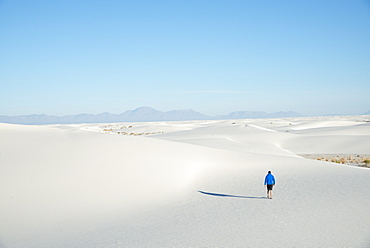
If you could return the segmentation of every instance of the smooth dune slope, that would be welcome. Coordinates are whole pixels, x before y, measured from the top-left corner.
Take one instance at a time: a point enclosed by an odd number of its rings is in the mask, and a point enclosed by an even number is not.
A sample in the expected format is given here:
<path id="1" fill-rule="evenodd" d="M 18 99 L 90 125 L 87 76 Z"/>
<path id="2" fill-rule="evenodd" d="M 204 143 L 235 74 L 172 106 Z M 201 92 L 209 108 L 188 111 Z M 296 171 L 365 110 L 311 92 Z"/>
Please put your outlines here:
<path id="1" fill-rule="evenodd" d="M 297 118 L 282 119 L 135 123 L 101 124 L 27 126 L 0 124 L 0 216 L 0 247 L 206 247 L 368 247 L 370 243 L 370 232 L 368 226 L 370 219 L 370 169 L 300 158 L 297 153 L 370 153 L 370 128 L 366 116 L 353 117 Z M 277 180 L 273 200 L 267 199 L 263 181 L 266 171 L 271 169 Z M 121 135 L 122 130 L 129 130 L 131 134 L 146 133 L 158 133 L 154 135 L 138 136 Z"/>

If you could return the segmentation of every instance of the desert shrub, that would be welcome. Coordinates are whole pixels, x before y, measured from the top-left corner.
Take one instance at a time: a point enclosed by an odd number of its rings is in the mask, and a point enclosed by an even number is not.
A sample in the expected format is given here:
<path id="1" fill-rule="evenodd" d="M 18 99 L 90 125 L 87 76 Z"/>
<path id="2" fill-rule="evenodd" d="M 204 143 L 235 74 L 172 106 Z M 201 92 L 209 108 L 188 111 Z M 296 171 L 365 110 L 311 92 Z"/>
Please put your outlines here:
<path id="1" fill-rule="evenodd" d="M 366 159 L 365 161 L 364 159 L 364 163 L 367 165 L 369 165 L 370 163 L 370 159 Z"/>

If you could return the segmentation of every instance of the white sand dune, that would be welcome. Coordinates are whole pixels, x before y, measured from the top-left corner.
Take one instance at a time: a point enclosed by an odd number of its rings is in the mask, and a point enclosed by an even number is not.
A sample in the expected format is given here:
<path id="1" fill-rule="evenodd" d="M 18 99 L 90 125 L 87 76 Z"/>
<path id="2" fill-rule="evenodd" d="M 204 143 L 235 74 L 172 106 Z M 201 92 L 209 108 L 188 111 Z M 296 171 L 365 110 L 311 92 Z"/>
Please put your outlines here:
<path id="1" fill-rule="evenodd" d="M 306 154 L 351 153 L 370 154 L 370 116 L 241 120 L 62 125 L 30 126 L 0 124 L 0 246 L 9 248 L 92 247 L 370 247 L 370 169 L 305 159 L 296 154 Z M 273 200 L 267 199 L 263 179 L 268 170 L 272 171 L 277 180 Z M 154 133 L 154 135 L 138 136 L 122 135 L 122 132 L 134 134 Z"/>

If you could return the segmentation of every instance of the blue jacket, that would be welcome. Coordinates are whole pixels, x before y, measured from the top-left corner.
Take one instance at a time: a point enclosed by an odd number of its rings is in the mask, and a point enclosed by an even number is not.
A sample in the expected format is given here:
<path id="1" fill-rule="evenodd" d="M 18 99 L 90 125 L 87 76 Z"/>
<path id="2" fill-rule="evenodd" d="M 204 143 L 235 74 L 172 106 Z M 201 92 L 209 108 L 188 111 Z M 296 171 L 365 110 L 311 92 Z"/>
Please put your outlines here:
<path id="1" fill-rule="evenodd" d="M 264 185 L 274 185 L 275 183 L 275 179 L 273 175 L 269 173 L 269 174 L 266 175 Z"/>

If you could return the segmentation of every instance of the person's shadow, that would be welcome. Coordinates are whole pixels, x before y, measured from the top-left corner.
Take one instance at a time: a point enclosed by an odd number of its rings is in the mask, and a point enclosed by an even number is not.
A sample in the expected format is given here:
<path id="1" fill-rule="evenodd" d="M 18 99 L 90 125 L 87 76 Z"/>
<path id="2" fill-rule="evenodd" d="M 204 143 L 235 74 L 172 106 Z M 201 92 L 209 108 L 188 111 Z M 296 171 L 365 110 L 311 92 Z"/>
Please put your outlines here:
<path id="1" fill-rule="evenodd" d="M 197 191 L 202 194 L 214 196 L 221 197 L 228 197 L 239 198 L 256 199 L 269 199 L 266 197 L 260 197 L 244 196 L 232 195 L 226 194 L 214 193 L 201 191 Z"/>

